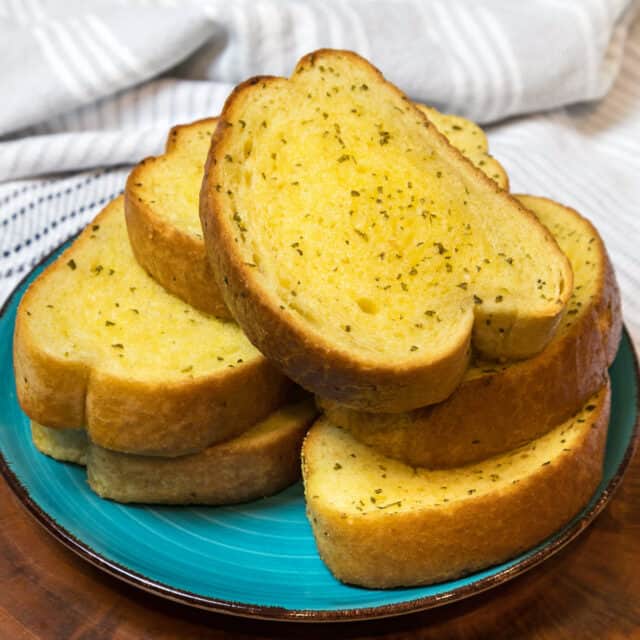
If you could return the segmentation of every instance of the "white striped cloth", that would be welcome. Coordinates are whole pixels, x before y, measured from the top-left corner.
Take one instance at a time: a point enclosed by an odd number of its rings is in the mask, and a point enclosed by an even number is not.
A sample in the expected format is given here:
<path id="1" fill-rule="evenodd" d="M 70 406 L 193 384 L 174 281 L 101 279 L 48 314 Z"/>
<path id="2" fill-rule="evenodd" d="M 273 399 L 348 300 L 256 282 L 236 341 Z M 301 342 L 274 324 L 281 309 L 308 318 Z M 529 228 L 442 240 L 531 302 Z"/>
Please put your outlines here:
<path id="1" fill-rule="evenodd" d="M 608 91 L 617 74 L 629 23 L 638 5 L 630 0 L 528 0 L 525 4 L 504 0 L 219 0 L 160 1 L 0 0 L 0 61 L 0 86 L 3 90 L 0 113 L 0 180 L 134 161 L 161 148 L 164 131 L 171 118 L 217 112 L 231 85 L 257 74 L 289 75 L 296 60 L 307 52 L 322 47 L 354 49 L 372 61 L 412 98 L 487 123 L 509 116 L 600 98 Z M 139 85 L 172 67 L 170 76 L 155 84 Z"/>
<path id="2" fill-rule="evenodd" d="M 640 20 L 633 21 L 636 5 L 622 0 L 534 0 L 516 5 L 508 0 L 485 0 L 472 3 L 450 0 L 327 0 L 315 3 L 309 0 L 205 1 L 185 5 L 172 2 L 91 2 L 60 3 L 31 0 L 0 0 L 1 57 L 0 84 L 4 90 L 0 108 L 0 183 L 0 302 L 31 266 L 95 215 L 102 205 L 122 190 L 129 163 L 160 151 L 170 125 L 216 114 L 234 82 L 256 73 L 289 74 L 300 55 L 320 46 L 352 48 L 372 59 L 383 72 L 415 98 L 487 123 L 509 115 L 530 113 L 488 128 L 492 151 L 507 168 L 514 191 L 545 195 L 573 206 L 594 221 L 606 241 L 622 287 L 626 322 L 637 339 L 640 335 L 640 219 L 636 211 L 640 191 Z M 79 170 L 83 172 L 35 179 L 38 174 Z M 181 61 L 162 77 L 157 75 Z"/>

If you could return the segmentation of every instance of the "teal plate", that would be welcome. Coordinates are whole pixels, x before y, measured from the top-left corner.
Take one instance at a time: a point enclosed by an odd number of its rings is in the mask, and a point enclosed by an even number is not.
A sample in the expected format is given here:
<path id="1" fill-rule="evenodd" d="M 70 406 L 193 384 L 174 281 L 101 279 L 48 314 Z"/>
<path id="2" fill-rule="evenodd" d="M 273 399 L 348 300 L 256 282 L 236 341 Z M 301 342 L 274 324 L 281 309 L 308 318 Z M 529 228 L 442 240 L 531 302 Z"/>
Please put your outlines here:
<path id="1" fill-rule="evenodd" d="M 631 458 L 638 431 L 638 384 L 637 361 L 627 333 L 610 372 L 612 381 L 612 409 L 603 480 L 588 506 L 566 527 L 534 549 L 506 563 L 457 580 L 424 587 L 378 591 L 345 586 L 334 579 L 319 558 L 305 513 L 302 488 L 299 484 L 271 498 L 233 507 L 167 507 L 125 506 L 100 499 L 89 490 L 82 467 L 57 462 L 37 452 L 32 444 L 27 419 L 17 403 L 13 373 L 11 349 L 16 308 L 23 291 L 45 265 L 39 267 L 17 288 L 0 313 L 0 335 L 0 467 L 9 484 L 34 517 L 59 541 L 99 568 L 138 587 L 173 600 L 222 613 L 267 619 L 309 621 L 342 621 L 390 616 L 425 609 L 468 597 L 502 583 L 527 570 L 554 554 L 584 529 L 606 505 L 619 484 Z"/>

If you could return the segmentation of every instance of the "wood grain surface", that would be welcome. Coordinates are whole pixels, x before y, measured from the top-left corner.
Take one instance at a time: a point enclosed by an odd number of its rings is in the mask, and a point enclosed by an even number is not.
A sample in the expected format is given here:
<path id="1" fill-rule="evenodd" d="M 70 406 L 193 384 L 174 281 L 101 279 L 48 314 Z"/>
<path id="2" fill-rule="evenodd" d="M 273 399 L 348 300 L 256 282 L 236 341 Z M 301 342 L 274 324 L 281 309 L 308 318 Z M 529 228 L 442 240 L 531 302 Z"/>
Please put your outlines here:
<path id="1" fill-rule="evenodd" d="M 303 624 L 254 621 L 213 614 L 179 605 L 140 591 L 100 572 L 55 541 L 26 512 L 4 481 L 0 478 L 0 639 L 93 640 L 284 638 L 299 638 L 458 639 L 598 639 L 640 638 L 640 456 L 636 456 L 617 495 L 589 529 L 557 555 L 526 574 L 494 590 L 442 608 L 396 618 L 347 624 Z"/>

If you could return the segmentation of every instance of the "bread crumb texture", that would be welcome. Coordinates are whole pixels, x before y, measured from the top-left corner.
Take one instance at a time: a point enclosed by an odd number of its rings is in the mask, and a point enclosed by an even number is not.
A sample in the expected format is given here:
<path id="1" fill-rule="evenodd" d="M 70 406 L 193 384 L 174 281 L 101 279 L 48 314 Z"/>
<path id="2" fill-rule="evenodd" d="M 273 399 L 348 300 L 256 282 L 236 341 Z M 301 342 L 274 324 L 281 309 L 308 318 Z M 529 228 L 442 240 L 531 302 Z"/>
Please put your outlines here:
<path id="1" fill-rule="evenodd" d="M 432 107 L 416 103 L 417 107 L 424 113 L 437 130 L 445 136 L 451 145 L 455 147 L 479 169 L 495 182 L 501 189 L 509 190 L 509 181 L 507 173 L 499 161 L 489 154 L 489 146 L 487 136 L 480 126 L 474 122 L 460 116 L 449 114 L 444 114 Z"/>
<path id="2" fill-rule="evenodd" d="M 620 298 L 613 271 L 602 241 L 593 225 L 574 210 L 544 198 L 529 196 L 518 196 L 552 232 L 573 265 L 575 286 L 556 334 L 542 353 L 527 360 L 502 364 L 477 360 L 469 367 L 461 384 L 444 402 L 403 413 L 375 413 L 352 410 L 321 397 L 319 403 L 332 422 L 348 429 L 354 437 L 391 457 L 413 465 L 437 468 L 458 466 L 509 450 L 545 433 L 577 411 L 590 396 L 602 386 L 607 370 L 617 350 L 621 332 Z"/>
<path id="3" fill-rule="evenodd" d="M 198 197 L 204 174 L 204 166 L 218 119 L 210 118 L 174 127 L 169 134 L 164 154 L 142 161 L 145 169 L 139 182 L 130 185 L 132 197 L 151 206 L 158 217 L 177 229 L 201 240 L 202 232 L 198 216 Z M 427 115 L 436 128 L 445 135 L 451 144 L 456 147 L 484 172 L 503 188 L 508 188 L 507 174 L 498 161 L 489 155 L 487 138 L 483 130 L 472 121 L 455 115 L 441 113 L 434 108 L 418 105 Z"/>
<path id="4" fill-rule="evenodd" d="M 238 367 L 262 357 L 234 322 L 221 321 L 194 309 L 163 289 L 135 261 L 130 248 L 123 213 L 121 197 L 93 221 L 56 266 L 46 271 L 46 286 L 39 286 L 26 299 L 24 305 L 29 334 L 41 349 L 69 361 L 81 361 L 87 365 L 110 373 L 148 382 L 188 380 L 223 369 Z"/>
<path id="5" fill-rule="evenodd" d="M 198 196 L 204 176 L 204 167 L 212 135 L 218 122 L 215 117 L 172 128 L 167 139 L 165 152 L 160 156 L 143 159 L 131 172 L 125 188 L 125 208 L 130 242 L 137 261 L 152 277 L 169 291 L 196 308 L 221 318 L 232 319 L 208 262 L 198 212 Z M 489 156 L 486 136 L 478 126 L 463 118 L 441 114 L 434 109 L 427 109 L 433 122 L 457 146 L 465 151 L 477 166 L 504 188 L 509 184 L 506 173 L 496 160 Z"/>
<path id="6" fill-rule="evenodd" d="M 548 228 L 571 263 L 574 287 L 553 340 L 560 341 L 578 324 L 585 313 L 590 313 L 597 298 L 602 295 L 607 264 L 607 258 L 603 243 L 597 231 L 590 222 L 575 211 L 546 198 L 519 194 L 517 198 Z M 513 365 L 507 363 L 498 366 L 494 363 L 480 361 L 468 369 L 464 379 L 471 379 L 506 369 Z"/>
<path id="7" fill-rule="evenodd" d="M 370 448 L 358 443 L 343 429 L 326 422 L 319 423 L 317 430 L 324 429 L 319 451 L 314 451 L 314 455 L 319 454 L 323 465 L 318 471 L 323 475 L 315 479 L 323 484 L 323 494 L 328 497 L 331 505 L 341 511 L 364 516 L 383 510 L 394 512 L 444 506 L 448 504 L 499 491 L 510 485 L 516 484 L 563 453 L 568 453 L 588 432 L 588 414 L 597 406 L 597 398 L 588 403 L 589 408 L 544 436 L 504 455 L 459 468 L 442 470 L 429 470 L 408 466 L 390 459 Z"/>

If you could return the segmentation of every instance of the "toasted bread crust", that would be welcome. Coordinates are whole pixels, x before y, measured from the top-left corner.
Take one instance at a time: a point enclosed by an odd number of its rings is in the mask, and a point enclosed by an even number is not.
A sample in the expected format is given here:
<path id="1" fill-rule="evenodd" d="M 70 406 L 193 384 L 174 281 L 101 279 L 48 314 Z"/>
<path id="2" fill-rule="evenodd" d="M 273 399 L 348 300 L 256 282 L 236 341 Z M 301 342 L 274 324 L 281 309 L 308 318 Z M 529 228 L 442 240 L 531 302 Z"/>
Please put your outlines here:
<path id="1" fill-rule="evenodd" d="M 170 459 L 120 453 L 108 450 L 91 443 L 84 430 L 51 429 L 32 422 L 32 434 L 34 442 L 40 451 L 56 459 L 74 462 L 87 466 L 87 474 L 90 487 L 102 497 L 121 502 L 176 504 L 229 504 L 243 502 L 274 494 L 297 480 L 300 474 L 299 453 L 306 430 L 316 415 L 312 402 L 308 399 L 275 411 L 263 423 L 226 442 L 210 446 L 197 453 Z M 271 429 L 264 428 L 268 420 L 274 425 Z"/>
<path id="2" fill-rule="evenodd" d="M 297 481 L 300 476 L 300 450 L 307 429 L 313 421 L 315 414 L 312 403 L 307 401 L 295 409 L 293 414 L 283 419 L 278 429 L 259 435 L 252 435 L 250 430 L 244 435 L 207 448 L 198 453 L 169 460 L 116 453 L 94 446 L 89 449 L 87 476 L 91 488 L 102 497 L 121 502 L 134 502 L 176 504 L 204 504 L 219 505 L 245 502 L 272 495 Z M 276 411 L 270 418 L 281 412 Z"/>
<path id="3" fill-rule="evenodd" d="M 291 378 L 306 389 L 355 409 L 370 411 L 399 412 L 441 401 L 448 397 L 460 382 L 469 362 L 473 317 L 468 317 L 462 324 L 450 352 L 438 357 L 399 363 L 372 362 L 332 344 L 317 333 L 310 333 L 308 327 L 299 319 L 279 307 L 277 296 L 259 283 L 253 269 L 247 266 L 234 244 L 233 231 L 226 216 L 221 214 L 225 205 L 216 190 L 218 164 L 226 154 L 230 122 L 237 119 L 236 109 L 257 84 L 264 86 L 286 80 L 272 77 L 257 77 L 240 84 L 227 100 L 214 135 L 206 166 L 200 200 L 200 215 L 208 254 L 216 279 L 228 307 L 253 344 Z M 541 350 L 551 340 L 572 289 L 572 274 L 570 266 L 551 235 L 543 229 L 542 233 L 548 243 L 557 253 L 566 284 L 561 305 L 553 304 L 542 315 L 516 322 L 508 345 L 501 345 L 516 357 L 527 357 Z M 452 156 L 473 168 L 477 179 L 483 182 L 500 198 L 511 198 L 447 142 L 418 108 L 414 107 L 416 116 L 439 137 Z M 325 55 L 341 55 L 352 59 L 354 64 L 371 66 L 353 52 L 340 52 L 321 50 L 302 58 L 296 69 Z M 489 329 L 482 327 L 474 332 L 475 345 L 482 350 L 489 344 L 495 349 L 495 336 L 486 334 Z M 379 80 L 409 102 L 398 89 L 387 83 L 378 69 L 372 68 Z M 534 215 L 516 202 L 523 215 L 539 226 Z"/>
<path id="4" fill-rule="evenodd" d="M 621 335 L 622 323 L 620 296 L 613 269 L 602 240 L 591 223 L 570 207 L 562 207 L 568 214 L 579 218 L 591 231 L 594 242 L 590 245 L 602 260 L 605 269 L 599 273 L 596 285 L 597 294 L 590 302 L 590 308 L 577 319 L 565 333 L 553 340 L 541 354 L 486 375 L 464 380 L 452 395 L 442 403 L 398 414 L 360 412 L 348 409 L 332 401 L 317 399 L 332 423 L 346 427 L 354 437 L 388 456 L 416 466 L 432 468 L 447 468 L 466 464 L 510 450 L 545 433 L 574 414 L 602 385 L 607 375 L 606 370 L 615 357 Z M 534 200 L 544 200 L 556 206 L 562 206 L 545 198 L 522 197 L 535 212 Z"/>
<path id="5" fill-rule="evenodd" d="M 362 516 L 342 513 L 324 496 L 312 496 L 306 488 L 308 513 L 321 557 L 336 577 L 343 582 L 371 588 L 388 588 L 432 583 L 456 578 L 507 560 L 537 544 L 566 524 L 588 502 L 601 480 L 610 404 L 609 388 L 601 394 L 591 427 L 576 447 L 535 471 L 507 490 L 487 494 L 441 507 L 409 510 L 392 513 L 382 510 Z M 303 475 L 306 487 L 321 454 L 318 448 L 319 433 L 312 426 L 303 445 Z"/>
<path id="6" fill-rule="evenodd" d="M 607 362 L 609 366 L 613 363 L 618 352 L 623 330 L 623 322 L 621 297 L 619 288 L 612 263 L 607 252 L 607 268 L 605 276 L 604 289 L 604 294 L 601 300 L 598 310 L 598 315 L 601 335 L 605 337 L 605 347 Z"/>
<path id="7" fill-rule="evenodd" d="M 57 460 L 67 462 L 71 462 L 79 465 L 86 466 L 89 442 L 85 429 L 54 429 L 45 427 L 31 420 L 31 432 L 33 443 L 39 451 Z"/>
<path id="8" fill-rule="evenodd" d="M 27 290 L 18 308 L 14 338 L 14 361 L 18 399 L 25 413 L 36 422 L 59 428 L 78 428 L 86 426 L 91 438 L 96 444 L 112 450 L 150 455 L 176 456 L 196 451 L 239 434 L 270 413 L 284 401 L 291 384 L 261 356 L 234 368 L 224 368 L 191 379 L 148 382 L 108 373 L 95 366 L 50 350 L 33 332 L 27 311 L 31 299 L 47 288 L 47 274 L 66 269 L 75 247 L 91 241 L 89 227 Z M 122 196 L 107 206 L 94 222 L 100 223 L 103 216 L 112 215 L 113 208 L 122 207 Z"/>
<path id="9" fill-rule="evenodd" d="M 186 125 L 173 127 L 168 137 L 164 156 L 146 158 L 133 169 L 128 178 L 125 190 L 125 210 L 130 243 L 137 261 L 157 281 L 172 293 L 197 309 L 223 319 L 230 319 L 231 315 L 224 302 L 214 279 L 207 257 L 203 240 L 183 231 L 158 214 L 154 204 L 143 198 L 140 189 L 146 181 L 150 168 L 163 159 L 171 156 L 174 152 L 177 137 L 190 129 L 205 123 L 215 129 L 217 118 L 209 118 Z"/>

